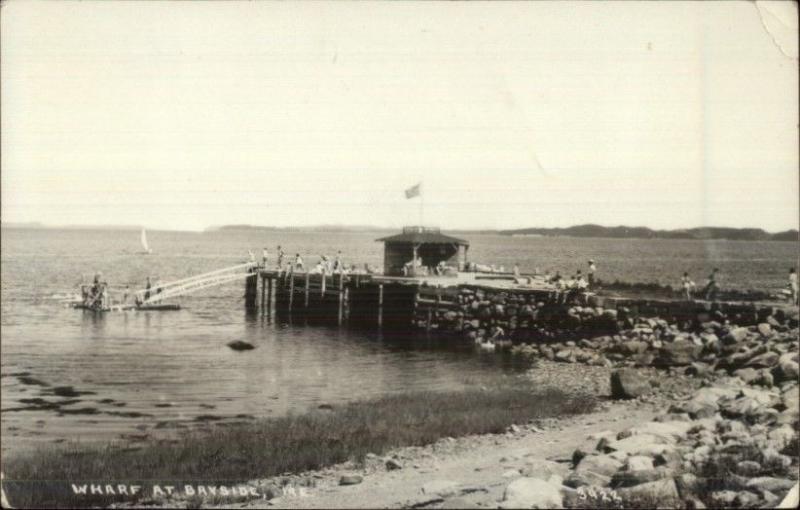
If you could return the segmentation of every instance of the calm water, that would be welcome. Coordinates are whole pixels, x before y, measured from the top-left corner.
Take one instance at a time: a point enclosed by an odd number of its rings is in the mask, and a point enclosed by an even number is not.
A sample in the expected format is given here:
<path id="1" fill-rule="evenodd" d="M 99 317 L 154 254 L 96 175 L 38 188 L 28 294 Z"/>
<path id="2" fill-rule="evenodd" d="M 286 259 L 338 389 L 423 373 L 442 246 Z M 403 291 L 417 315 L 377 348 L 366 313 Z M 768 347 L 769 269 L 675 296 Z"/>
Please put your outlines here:
<path id="1" fill-rule="evenodd" d="M 475 352 L 472 347 L 423 338 L 386 338 L 377 333 L 271 323 L 262 317 L 246 317 L 243 308 L 243 283 L 235 283 L 182 298 L 183 310 L 175 312 L 125 312 L 98 314 L 65 308 L 56 295 L 74 291 L 83 274 L 87 282 L 97 270 L 110 282 L 140 288 L 147 275 L 168 281 L 244 262 L 249 248 L 258 254 L 263 246 L 283 245 L 287 253 L 301 252 L 308 262 L 316 262 L 316 254 L 343 252 L 347 262 L 382 264 L 382 245 L 373 241 L 379 234 L 281 234 L 147 232 L 154 255 L 138 256 L 138 231 L 4 230 L 2 234 L 2 415 L 3 449 L 7 451 L 46 441 L 110 439 L 128 434 L 152 433 L 153 427 L 194 426 L 206 414 L 233 420 L 237 415 L 274 416 L 317 406 L 412 390 L 441 390 L 458 388 L 516 374 L 521 370 L 508 356 Z M 776 288 L 784 285 L 787 267 L 797 262 L 796 243 L 770 243 L 663 241 L 551 238 L 515 238 L 485 235 L 471 237 L 470 259 L 510 267 L 517 261 L 524 272 L 537 268 L 570 272 L 595 258 L 601 279 L 674 283 L 684 269 L 692 272 L 697 280 L 714 264 L 723 270 L 722 286 Z M 20 410 L 25 399 L 68 400 L 47 394 L 60 385 L 91 393 L 68 399 L 77 401 L 62 408 L 67 414 L 51 410 Z M 257 346 L 254 351 L 234 352 L 225 345 L 233 340 L 245 340 Z"/>

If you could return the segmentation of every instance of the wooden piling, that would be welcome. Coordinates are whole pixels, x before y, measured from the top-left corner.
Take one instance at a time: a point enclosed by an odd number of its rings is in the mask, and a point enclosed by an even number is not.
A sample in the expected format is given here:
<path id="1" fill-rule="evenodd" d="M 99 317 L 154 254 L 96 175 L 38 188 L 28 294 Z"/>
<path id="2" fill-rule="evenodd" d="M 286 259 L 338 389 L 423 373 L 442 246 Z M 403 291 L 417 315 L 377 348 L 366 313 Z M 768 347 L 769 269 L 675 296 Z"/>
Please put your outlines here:
<path id="1" fill-rule="evenodd" d="M 339 276 L 338 297 L 338 324 L 341 325 L 343 318 L 343 293 L 344 295 L 343 286 L 343 277 L 345 276 L 341 272 Z"/>
<path id="2" fill-rule="evenodd" d="M 272 278 L 268 278 L 267 281 L 267 297 L 266 308 L 268 317 L 271 313 L 271 309 L 272 293 L 273 292 L 272 287 Z"/>
<path id="3" fill-rule="evenodd" d="M 262 309 L 262 311 L 265 307 L 266 282 L 267 278 L 265 274 L 263 274 L 261 278 L 261 297 L 260 304 Z"/>
<path id="4" fill-rule="evenodd" d="M 377 318 L 378 326 L 381 326 L 383 321 L 383 284 L 379 284 L 378 289 L 379 287 L 378 300 L 378 314 Z"/>
<path id="5" fill-rule="evenodd" d="M 321 278 L 321 291 L 320 296 L 324 299 L 325 292 L 326 288 L 326 277 L 325 273 L 322 273 Z"/>
<path id="6" fill-rule="evenodd" d="M 306 272 L 305 279 L 305 289 L 304 304 L 305 308 L 308 308 L 309 302 L 309 294 L 310 274 Z"/>
<path id="7" fill-rule="evenodd" d="M 294 273 L 293 271 L 290 277 L 289 298 L 289 310 L 291 311 L 293 307 L 294 285 Z"/>
<path id="8" fill-rule="evenodd" d="M 257 308 L 257 300 L 258 296 L 257 292 L 258 282 L 258 276 L 256 272 L 251 272 L 251 274 L 246 277 L 245 298 L 245 309 L 252 310 Z"/>

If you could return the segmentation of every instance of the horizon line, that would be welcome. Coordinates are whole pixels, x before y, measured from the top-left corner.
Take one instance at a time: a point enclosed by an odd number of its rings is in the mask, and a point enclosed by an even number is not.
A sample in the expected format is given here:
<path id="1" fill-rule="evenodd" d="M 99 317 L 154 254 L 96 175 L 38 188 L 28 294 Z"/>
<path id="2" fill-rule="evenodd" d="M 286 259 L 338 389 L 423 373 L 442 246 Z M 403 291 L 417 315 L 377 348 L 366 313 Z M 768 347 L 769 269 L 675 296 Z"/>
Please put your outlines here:
<path id="1" fill-rule="evenodd" d="M 234 227 L 283 230 L 294 229 L 330 229 L 385 230 L 398 230 L 408 226 L 417 225 L 387 226 L 351 224 L 329 224 L 293 225 L 261 225 L 241 223 L 233 223 L 217 225 L 209 225 L 201 229 L 154 227 L 138 224 L 53 224 L 35 221 L 21 222 L 7 222 L 0 220 L 0 227 L 15 229 L 33 228 L 48 229 L 126 230 L 141 229 L 156 231 L 185 232 L 205 232 L 217 230 L 227 227 Z M 774 234 L 800 230 L 796 227 L 792 227 L 781 230 L 771 231 L 767 230 L 762 227 L 737 227 L 717 225 L 707 225 L 688 227 L 662 228 L 656 228 L 644 225 L 628 225 L 624 224 L 608 225 L 596 223 L 578 223 L 564 226 L 486 227 L 441 227 L 434 225 L 424 225 L 428 228 L 439 228 L 443 230 L 468 232 L 479 231 L 499 232 L 532 229 L 541 229 L 545 230 L 566 229 L 583 226 L 595 226 L 603 228 L 644 228 L 658 232 L 669 232 L 702 229 L 760 230 L 768 234 Z"/>

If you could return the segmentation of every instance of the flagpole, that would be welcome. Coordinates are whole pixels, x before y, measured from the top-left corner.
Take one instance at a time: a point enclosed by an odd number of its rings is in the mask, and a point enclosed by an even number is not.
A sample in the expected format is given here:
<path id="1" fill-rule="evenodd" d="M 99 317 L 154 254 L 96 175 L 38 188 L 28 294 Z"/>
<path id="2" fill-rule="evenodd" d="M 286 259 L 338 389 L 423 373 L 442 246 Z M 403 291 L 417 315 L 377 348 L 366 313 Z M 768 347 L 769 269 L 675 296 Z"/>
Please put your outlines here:
<path id="1" fill-rule="evenodd" d="M 419 221 L 419 225 L 420 227 L 424 227 L 424 215 L 423 217 L 424 211 L 423 213 L 424 207 L 424 191 L 422 186 L 422 182 L 420 182 L 420 198 Z"/>

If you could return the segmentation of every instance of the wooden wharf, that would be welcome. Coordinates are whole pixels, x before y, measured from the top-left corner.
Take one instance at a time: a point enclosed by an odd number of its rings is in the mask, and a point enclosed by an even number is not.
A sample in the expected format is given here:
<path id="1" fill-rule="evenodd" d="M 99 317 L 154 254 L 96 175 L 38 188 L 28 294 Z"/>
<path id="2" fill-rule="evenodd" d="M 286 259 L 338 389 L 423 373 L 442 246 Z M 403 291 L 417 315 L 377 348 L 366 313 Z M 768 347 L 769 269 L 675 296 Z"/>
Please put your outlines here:
<path id="1" fill-rule="evenodd" d="M 701 323 L 731 317 L 740 325 L 755 325 L 771 315 L 798 317 L 797 307 L 784 303 L 771 302 L 689 301 L 682 299 L 607 296 L 584 290 L 558 288 L 536 275 L 514 275 L 505 273 L 459 272 L 443 275 L 398 276 L 379 274 L 280 270 L 249 262 L 136 291 L 137 304 L 112 303 L 106 307 L 90 307 L 82 303 L 73 303 L 74 307 L 96 311 L 127 310 L 178 310 L 180 305 L 164 303 L 164 300 L 230 282 L 245 280 L 244 301 L 248 313 L 279 317 L 299 317 L 311 324 L 333 324 L 407 331 L 411 330 L 468 332 L 500 327 L 507 331 L 546 330 L 579 334 L 615 329 L 611 323 L 620 325 L 630 317 L 657 317 L 672 321 Z"/>
<path id="2" fill-rule="evenodd" d="M 347 324 L 351 326 L 402 331 L 465 331 L 485 329 L 498 324 L 507 330 L 543 327 L 561 331 L 587 331 L 587 327 L 603 330 L 611 322 L 621 321 L 628 317 L 657 317 L 680 322 L 706 322 L 721 314 L 736 318 L 741 325 L 756 324 L 771 314 L 793 314 L 792 308 L 774 303 L 689 301 L 677 299 L 658 299 L 609 297 L 587 292 L 560 290 L 540 280 L 524 278 L 528 283 L 520 284 L 506 275 L 460 274 L 456 277 L 394 277 L 371 274 L 325 274 L 260 268 L 247 277 L 245 300 L 246 307 L 277 318 L 290 316 L 304 319 L 310 324 Z M 579 314 L 582 318 L 578 323 L 574 320 Z"/>

